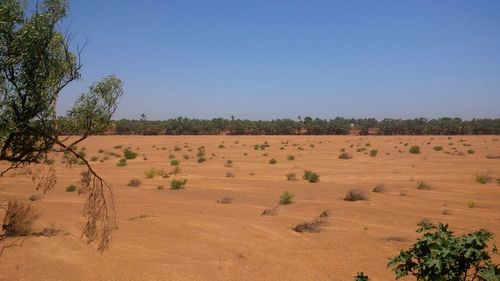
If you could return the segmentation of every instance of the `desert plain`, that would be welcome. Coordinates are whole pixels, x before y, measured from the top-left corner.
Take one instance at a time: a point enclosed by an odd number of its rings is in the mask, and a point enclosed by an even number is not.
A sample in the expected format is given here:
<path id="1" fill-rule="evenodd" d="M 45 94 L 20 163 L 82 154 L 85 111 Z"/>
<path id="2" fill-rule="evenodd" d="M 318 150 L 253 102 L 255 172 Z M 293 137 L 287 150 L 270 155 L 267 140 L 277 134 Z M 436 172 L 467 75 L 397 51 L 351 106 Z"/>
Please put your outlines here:
<path id="1" fill-rule="evenodd" d="M 15 199 L 26 201 L 34 194 L 40 194 L 44 198 L 30 203 L 43 213 L 33 228 L 40 229 L 50 225 L 62 230 L 57 236 L 29 237 L 22 246 L 6 249 L 0 259 L 0 280 L 108 280 L 112 281 L 137 280 L 349 280 L 361 270 L 377 281 L 395 280 L 394 275 L 387 267 L 388 259 L 397 255 L 401 249 L 407 249 L 417 238 L 417 224 L 423 220 L 447 223 L 453 231 L 460 234 L 486 228 L 495 235 L 495 241 L 500 245 L 500 159 L 490 159 L 500 155 L 500 141 L 498 136 L 93 136 L 78 145 L 89 159 L 95 157 L 92 166 L 113 187 L 119 227 L 114 233 L 109 249 L 101 253 L 80 237 L 85 222 L 81 212 L 85 197 L 77 192 L 67 192 L 65 188 L 72 184 L 78 187 L 83 166 L 76 165 L 68 169 L 60 157 L 54 160 L 58 179 L 56 186 L 45 194 L 35 190 L 36 186 L 27 175 L 14 171 L 0 177 L 0 200 Z M 303 222 L 311 221 L 326 210 L 329 215 L 316 233 L 296 232 L 292 228 Z M 174 169 L 170 161 L 175 158 L 179 161 L 180 172 L 176 175 L 146 177 L 145 172 L 155 169 L 167 173 Z M 116 165 L 127 147 L 139 154 L 122 168 Z M 362 191 L 368 199 L 360 201 L 345 201 L 346 192 L 353 189 Z M 310 183 L 301 178 L 305 170 L 312 170 L 320 176 L 319 183 Z M 285 191 L 294 194 L 293 204 L 279 205 L 280 195 Z M 170 189 L 171 179 L 187 179 L 185 187 L 179 190 Z M 202 145 L 205 149 L 206 162 L 198 163 L 196 154 Z M 491 176 L 491 182 L 480 184 L 475 177 L 481 174 Z M 408 152 L 411 145 L 419 145 L 419 155 Z M 352 159 L 339 159 L 342 150 L 352 155 Z M 126 185 L 133 179 L 139 179 L 140 185 L 135 187 Z M 263 210 L 275 208 L 274 215 L 263 215 Z M 268 146 L 261 150 L 253 147 L 267 142 Z M 289 173 L 296 173 L 296 180 L 287 180 Z M 383 186 L 382 192 L 372 192 L 376 186 Z M 377 156 L 370 156 L 370 150 L 377 150 Z M 423 181 L 427 188 L 416 188 Z M 230 203 L 219 203 L 225 197 Z M 498 263 L 500 258 L 494 255 L 493 260 Z"/>

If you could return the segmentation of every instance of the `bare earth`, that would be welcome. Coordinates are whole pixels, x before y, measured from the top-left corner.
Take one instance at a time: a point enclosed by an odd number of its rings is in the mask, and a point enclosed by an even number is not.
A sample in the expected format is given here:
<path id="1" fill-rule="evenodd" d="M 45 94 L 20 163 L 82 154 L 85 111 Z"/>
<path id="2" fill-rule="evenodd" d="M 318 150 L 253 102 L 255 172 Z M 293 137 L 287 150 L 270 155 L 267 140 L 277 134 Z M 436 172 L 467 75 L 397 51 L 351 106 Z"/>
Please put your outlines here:
<path id="1" fill-rule="evenodd" d="M 115 232 L 110 248 L 102 254 L 80 237 L 84 221 L 80 215 L 84 197 L 76 192 L 65 192 L 66 185 L 78 183 L 83 166 L 66 169 L 59 159 L 57 163 L 58 183 L 42 200 L 31 203 L 44 212 L 34 230 L 53 224 L 65 232 L 53 237 L 31 237 L 20 247 L 6 249 L 0 260 L 0 280 L 276 280 L 350 280 L 359 271 L 364 271 L 374 280 L 394 280 L 393 273 L 386 267 L 388 259 L 398 254 L 399 250 L 408 248 L 416 238 L 417 223 L 425 218 L 435 222 L 447 222 L 457 234 L 485 228 L 495 233 L 496 242 L 500 244 L 500 186 L 495 179 L 500 177 L 500 159 L 487 159 L 485 155 L 500 155 L 500 142 L 497 136 L 411 136 L 366 137 L 356 136 L 153 136 L 98 136 L 89 139 L 78 147 L 86 147 L 87 158 L 104 156 L 98 150 L 113 151 L 123 155 L 122 149 L 112 149 L 116 144 L 131 148 L 140 154 L 125 167 L 116 167 L 118 159 L 112 156 L 105 162 L 92 162 L 94 166 L 114 188 L 120 228 Z M 37 193 L 29 177 L 11 173 L 0 179 L 0 199 L 13 198 L 24 200 Z M 331 214 L 319 233 L 298 233 L 290 229 L 299 223 L 311 220 L 327 209 Z M 174 154 L 180 162 L 181 172 L 179 176 L 146 178 L 144 172 L 154 167 L 171 171 L 169 154 Z M 368 196 L 368 201 L 347 202 L 343 200 L 347 191 L 354 188 L 362 189 Z M 286 206 L 278 205 L 280 194 L 285 191 L 295 193 L 295 203 Z M 321 177 L 319 183 L 309 183 L 301 179 L 305 169 L 316 171 Z M 171 178 L 184 178 L 188 180 L 184 190 L 169 190 Z M 478 184 L 473 175 L 487 171 L 493 178 L 492 183 Z M 198 164 L 196 155 L 199 146 L 205 146 L 207 162 Z M 264 209 L 278 206 L 279 214 L 272 216 L 261 216 Z M 410 154 L 407 149 L 414 144 L 421 145 L 422 154 Z M 351 160 L 337 159 L 342 148 L 354 156 Z M 131 187 L 126 185 L 133 177 L 142 180 L 141 187 Z M 386 192 L 376 194 L 371 190 L 379 183 L 385 184 Z M 416 189 L 418 180 L 432 185 L 430 190 Z M 268 141 L 270 147 L 265 150 L 254 150 L 254 145 Z M 298 181 L 287 181 L 286 176 L 290 171 L 297 174 Z M 229 204 L 221 204 L 216 201 L 226 196 L 234 200 Z M 378 149 L 378 156 L 370 157 L 367 153 L 372 149 Z M 227 159 L 233 160 L 232 168 L 223 166 Z M 432 150 L 435 145 L 443 145 L 444 151 Z M 465 155 L 452 155 L 452 147 Z M 287 155 L 295 155 L 295 160 L 287 161 Z M 275 165 L 268 164 L 271 158 L 278 160 Z M 181 151 L 174 151 L 175 144 L 181 147 Z M 235 177 L 225 177 L 230 170 Z M 164 185 L 164 190 L 157 190 L 158 185 Z M 182 159 L 188 153 L 190 160 Z M 466 153 L 471 148 L 475 153 Z"/>

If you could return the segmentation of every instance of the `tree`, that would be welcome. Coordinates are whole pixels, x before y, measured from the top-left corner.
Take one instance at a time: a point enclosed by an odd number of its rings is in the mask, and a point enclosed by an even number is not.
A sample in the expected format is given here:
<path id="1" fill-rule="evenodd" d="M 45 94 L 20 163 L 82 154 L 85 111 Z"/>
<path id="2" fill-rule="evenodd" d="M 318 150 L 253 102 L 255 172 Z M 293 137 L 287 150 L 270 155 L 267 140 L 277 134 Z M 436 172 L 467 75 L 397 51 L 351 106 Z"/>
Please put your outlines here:
<path id="1" fill-rule="evenodd" d="M 418 238 L 416 243 L 407 251 L 401 251 L 399 255 L 390 260 L 388 266 L 392 268 L 396 275 L 397 279 L 409 275 L 413 275 L 419 280 L 465 281 L 472 281 L 476 280 L 485 281 L 496 281 L 500 280 L 500 267 L 492 263 L 491 258 L 487 250 L 488 246 L 492 239 L 492 235 L 488 230 L 483 230 L 459 236 L 454 235 L 454 233 L 448 229 L 448 225 L 440 224 L 437 226 L 428 223 L 422 225 L 416 232 L 423 233 L 422 237 Z M 496 248 L 493 244 L 493 253 L 497 252 Z"/>
<path id="2" fill-rule="evenodd" d="M 98 242 L 98 249 L 103 250 L 108 246 L 112 232 L 116 227 L 116 218 L 111 187 L 94 171 L 88 161 L 76 151 L 76 145 L 91 135 L 108 129 L 112 124 L 111 118 L 123 93 L 121 80 L 114 76 L 109 76 L 91 86 L 88 92 L 82 94 L 64 119 L 64 129 L 72 134 L 78 135 L 77 139 L 68 137 L 61 138 L 58 123 L 61 119 L 56 118 L 56 105 L 60 92 L 70 83 L 80 78 L 81 65 L 80 60 L 81 48 L 77 47 L 74 53 L 71 47 L 71 36 L 57 31 L 57 25 L 67 14 L 68 6 L 65 0 L 45 0 L 38 4 L 33 12 L 26 12 L 24 1 L 14 0 L 0 0 L 0 160 L 10 163 L 8 168 L 0 173 L 0 176 L 12 169 L 23 167 L 33 164 L 45 164 L 48 170 L 37 178 L 38 188 L 46 192 L 56 184 L 57 180 L 51 159 L 54 155 L 62 154 L 67 158 L 77 159 L 85 164 L 87 169 L 82 175 L 80 192 L 88 196 L 82 214 L 88 219 L 83 232 L 88 242 Z"/>

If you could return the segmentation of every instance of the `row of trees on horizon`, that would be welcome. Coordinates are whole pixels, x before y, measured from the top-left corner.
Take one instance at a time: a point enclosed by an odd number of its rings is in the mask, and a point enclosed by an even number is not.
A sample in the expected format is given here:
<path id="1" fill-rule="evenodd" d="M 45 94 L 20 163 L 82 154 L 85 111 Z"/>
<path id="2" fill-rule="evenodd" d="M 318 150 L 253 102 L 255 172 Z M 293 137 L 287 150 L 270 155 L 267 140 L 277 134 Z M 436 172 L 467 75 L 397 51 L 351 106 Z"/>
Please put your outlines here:
<path id="1" fill-rule="evenodd" d="M 131 135 L 260 135 L 346 135 L 350 134 L 369 135 L 495 135 L 500 134 L 500 119 L 481 119 L 463 120 L 459 118 L 448 118 L 428 119 L 424 118 L 406 119 L 388 119 L 378 120 L 374 118 L 345 118 L 339 117 L 332 119 L 324 119 L 307 117 L 296 120 L 290 119 L 260 120 L 246 120 L 231 118 L 197 119 L 182 117 L 172 119 L 155 121 L 147 120 L 143 114 L 141 119 L 137 120 L 121 119 L 114 122 L 114 129 L 107 132 L 108 134 Z M 72 134 L 70 124 L 61 117 L 60 122 L 62 132 Z"/>

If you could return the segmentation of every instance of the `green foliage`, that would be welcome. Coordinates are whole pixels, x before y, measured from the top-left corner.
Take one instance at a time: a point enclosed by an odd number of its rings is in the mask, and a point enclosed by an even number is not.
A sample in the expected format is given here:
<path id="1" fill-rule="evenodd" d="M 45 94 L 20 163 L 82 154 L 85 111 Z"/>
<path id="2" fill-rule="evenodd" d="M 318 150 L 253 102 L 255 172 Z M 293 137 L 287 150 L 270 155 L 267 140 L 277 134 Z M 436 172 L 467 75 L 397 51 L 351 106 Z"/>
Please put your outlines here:
<path id="1" fill-rule="evenodd" d="M 180 163 L 180 161 L 176 159 L 172 159 L 174 160 L 171 160 L 170 164 L 173 166 L 178 166 Z"/>
<path id="2" fill-rule="evenodd" d="M 358 272 L 354 277 L 354 281 L 368 281 L 370 280 L 369 277 L 362 272 Z"/>
<path id="3" fill-rule="evenodd" d="M 138 153 L 135 152 L 128 148 L 126 148 L 126 150 L 125 148 L 123 152 L 125 159 L 131 160 L 129 159 L 135 159 L 137 157 Z"/>
<path id="4" fill-rule="evenodd" d="M 286 205 L 291 204 L 293 203 L 293 199 L 295 196 L 295 195 L 287 191 L 286 191 L 281 194 L 279 203 L 282 205 Z"/>
<path id="5" fill-rule="evenodd" d="M 272 158 L 268 161 L 270 162 L 268 163 L 273 165 L 277 163 L 278 161 L 274 158 Z"/>
<path id="6" fill-rule="evenodd" d="M 290 161 L 295 160 L 295 156 L 293 155 L 288 155 L 287 157 L 287 161 L 288 160 Z"/>
<path id="7" fill-rule="evenodd" d="M 184 188 L 185 184 L 187 183 L 187 179 L 173 179 L 171 182 L 171 189 L 178 190 Z"/>
<path id="8" fill-rule="evenodd" d="M 303 179 L 309 181 L 311 183 L 315 183 L 319 182 L 319 180 L 320 176 L 316 173 L 312 171 L 308 170 L 304 171 Z"/>
<path id="9" fill-rule="evenodd" d="M 99 160 L 99 158 L 95 156 L 94 155 L 91 159 L 90 157 L 90 161 L 94 162 L 98 160 Z"/>
<path id="10" fill-rule="evenodd" d="M 72 192 L 76 191 L 77 187 L 75 185 L 71 184 L 71 185 L 66 186 L 66 192 Z"/>
<path id="11" fill-rule="evenodd" d="M 436 226 L 430 223 L 421 224 L 417 232 L 423 234 L 407 251 L 401 251 L 399 255 L 391 259 L 388 265 L 395 273 L 397 279 L 410 275 L 415 276 L 417 280 L 470 281 L 495 281 L 500 279 L 500 269 L 498 265 L 494 265 L 491 260 L 490 254 L 487 250 L 488 246 L 492 241 L 492 233 L 483 229 L 476 232 L 458 236 L 448 229 L 448 225 L 440 224 Z M 493 244 L 493 253 L 496 253 L 496 248 Z"/>
<path id="12" fill-rule="evenodd" d="M 375 157 L 378 153 L 378 150 L 374 149 L 370 150 L 370 155 L 371 157 Z"/>
<path id="13" fill-rule="evenodd" d="M 421 150 L 420 152 L 420 146 L 414 145 L 412 145 L 409 150 L 410 153 L 413 154 L 420 154 Z"/>
<path id="14" fill-rule="evenodd" d="M 204 157 L 199 157 L 197 160 L 198 163 L 202 163 L 206 161 L 206 158 Z"/>
<path id="15" fill-rule="evenodd" d="M 154 176 L 160 175 L 160 176 L 165 174 L 166 173 L 162 170 L 164 169 L 151 168 L 151 169 L 144 172 L 145 177 L 150 179 L 156 177 Z"/>

